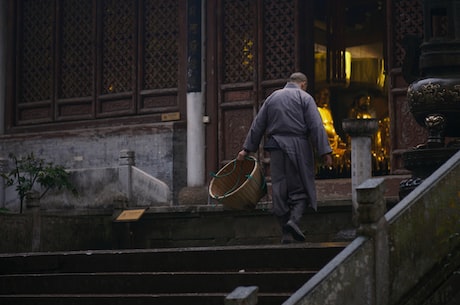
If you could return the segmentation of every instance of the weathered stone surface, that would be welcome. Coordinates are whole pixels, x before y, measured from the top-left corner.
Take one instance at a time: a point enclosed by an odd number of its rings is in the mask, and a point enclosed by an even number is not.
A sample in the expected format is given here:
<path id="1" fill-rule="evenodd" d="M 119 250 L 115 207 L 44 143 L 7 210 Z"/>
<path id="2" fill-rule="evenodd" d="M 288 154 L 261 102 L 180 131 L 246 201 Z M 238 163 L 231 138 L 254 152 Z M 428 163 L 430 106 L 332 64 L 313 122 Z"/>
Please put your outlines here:
<path id="1" fill-rule="evenodd" d="M 165 183 L 171 191 L 173 197 L 177 197 L 178 191 L 186 185 L 186 151 L 185 130 L 175 123 L 168 122 L 160 124 L 143 124 L 139 125 L 106 127 L 78 130 L 58 131 L 44 135 L 36 134 L 14 135 L 3 135 L 0 144 L 0 157 L 6 158 L 11 153 L 18 155 L 32 152 L 42 159 L 68 169 L 78 170 L 86 169 L 116 168 L 119 164 L 120 151 L 127 151 L 126 157 L 130 157 L 129 152 L 134 152 L 136 167 L 151 176 Z M 18 205 L 17 196 L 14 191 L 8 189 L 5 193 L 5 207 L 14 211 Z M 105 185 L 100 185 L 95 182 L 101 190 L 105 190 Z M 70 205 L 62 207 L 68 209 Z"/>
<path id="2" fill-rule="evenodd" d="M 238 287 L 228 295 L 225 297 L 225 301 L 224 304 L 227 305 L 256 305 L 258 301 L 257 292 L 258 294 L 258 287 L 256 286 L 249 286 L 247 287 L 241 286 L 239 287 Z"/>
<path id="3" fill-rule="evenodd" d="M 178 204 L 181 205 L 199 205 L 207 203 L 208 199 L 208 188 L 206 187 L 185 187 L 180 190 L 178 198 Z"/>

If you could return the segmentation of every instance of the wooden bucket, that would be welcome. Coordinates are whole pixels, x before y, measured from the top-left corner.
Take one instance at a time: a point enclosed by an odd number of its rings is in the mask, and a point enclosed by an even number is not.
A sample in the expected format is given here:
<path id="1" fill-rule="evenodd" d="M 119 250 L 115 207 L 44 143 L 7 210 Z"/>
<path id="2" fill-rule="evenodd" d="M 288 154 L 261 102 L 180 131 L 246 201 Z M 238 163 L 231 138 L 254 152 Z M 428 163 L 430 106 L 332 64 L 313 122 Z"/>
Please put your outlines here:
<path id="1" fill-rule="evenodd" d="M 214 174 L 209 186 L 209 193 L 210 197 L 217 200 L 225 206 L 230 209 L 246 210 L 255 208 L 258 202 L 266 193 L 267 189 L 263 172 L 258 161 L 253 157 L 248 157 L 242 161 L 233 160 L 227 164 L 216 174 Z"/>

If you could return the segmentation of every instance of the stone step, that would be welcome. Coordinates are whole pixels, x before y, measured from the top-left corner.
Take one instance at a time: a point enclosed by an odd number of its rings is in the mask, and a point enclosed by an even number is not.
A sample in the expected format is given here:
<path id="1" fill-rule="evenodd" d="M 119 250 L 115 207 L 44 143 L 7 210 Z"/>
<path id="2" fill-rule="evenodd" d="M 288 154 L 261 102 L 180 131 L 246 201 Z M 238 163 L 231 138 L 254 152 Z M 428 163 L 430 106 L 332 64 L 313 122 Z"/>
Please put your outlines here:
<path id="1" fill-rule="evenodd" d="M 222 305 L 226 296 L 238 286 L 258 286 L 259 304 L 280 304 L 297 290 L 346 246 L 346 242 L 329 242 L 327 243 L 307 243 L 286 245 L 240 246 L 123 250 L 79 251 L 63 252 L 6 254 L 0 255 L 0 304 L 19 305 L 32 304 L 36 305 L 85 304 L 109 305 L 126 304 L 157 304 L 192 305 L 197 304 Z"/>
<path id="2" fill-rule="evenodd" d="M 0 275 L 0 295 L 57 294 L 86 294 L 90 293 L 105 294 L 115 294 L 121 292 L 125 294 L 170 294 L 199 293 L 226 293 L 238 286 L 249 286 L 257 284 L 260 292 L 292 293 L 315 274 L 318 270 L 306 271 L 275 271 L 249 272 L 242 270 L 238 272 L 162 272 L 108 273 L 80 273 L 48 274 L 28 274 Z"/>
<path id="3" fill-rule="evenodd" d="M 182 305 L 223 305 L 225 297 L 228 293 L 187 293 L 185 294 L 134 294 L 130 295 L 124 294 L 111 294 L 107 295 L 93 294 L 76 294 L 72 295 L 60 294 L 45 295 L 47 294 L 25 295 L 0 295 L 0 304 L 17 305 L 109 305 Z M 278 305 L 289 298 L 290 294 L 258 293 L 258 304 L 269 305 Z"/>
<path id="4" fill-rule="evenodd" d="M 212 247 L 174 248 L 127 250 L 107 250 L 30 253 L 0 254 L 0 274 L 36 273 L 105 272 L 150 272 L 223 271 L 237 271 L 241 270 L 252 271 L 271 269 L 269 270 L 313 270 L 322 267 L 347 245 L 347 242 L 329 242 L 325 243 L 308 243 L 285 245 L 232 246 Z"/>

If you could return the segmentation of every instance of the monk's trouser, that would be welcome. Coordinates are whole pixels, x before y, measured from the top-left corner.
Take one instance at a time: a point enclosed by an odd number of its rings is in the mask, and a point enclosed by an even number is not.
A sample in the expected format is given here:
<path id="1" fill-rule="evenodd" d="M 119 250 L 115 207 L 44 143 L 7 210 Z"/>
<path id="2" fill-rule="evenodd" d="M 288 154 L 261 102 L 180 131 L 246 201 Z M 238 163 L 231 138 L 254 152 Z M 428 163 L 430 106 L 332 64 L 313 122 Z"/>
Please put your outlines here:
<path id="1" fill-rule="evenodd" d="M 282 150 L 274 150 L 270 152 L 271 163 L 270 161 L 270 169 L 272 181 L 272 190 L 273 214 L 278 217 L 281 225 L 285 224 L 289 219 L 298 224 L 307 206 L 307 196 L 296 166 Z"/>

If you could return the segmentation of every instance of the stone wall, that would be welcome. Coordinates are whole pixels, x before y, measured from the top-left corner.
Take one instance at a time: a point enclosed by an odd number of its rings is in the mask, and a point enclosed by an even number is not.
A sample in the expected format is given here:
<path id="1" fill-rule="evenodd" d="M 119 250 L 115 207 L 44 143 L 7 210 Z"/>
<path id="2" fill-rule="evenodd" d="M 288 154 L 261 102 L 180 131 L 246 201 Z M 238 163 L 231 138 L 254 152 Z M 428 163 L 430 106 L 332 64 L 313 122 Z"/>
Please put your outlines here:
<path id="1" fill-rule="evenodd" d="M 85 169 L 112 168 L 118 166 L 120 151 L 127 149 L 135 152 L 135 166 L 147 174 L 165 183 L 171 190 L 175 199 L 179 192 L 186 184 L 186 138 L 185 129 L 175 123 L 165 123 L 163 124 L 149 124 L 111 127 L 31 134 L 5 135 L 0 136 L 0 157 L 7 158 L 10 152 L 18 156 L 34 153 L 36 157 L 55 164 L 63 166 L 67 169 Z M 0 207 L 4 207 L 6 202 L 10 204 L 17 195 L 12 189 L 6 191 L 5 202 L 0 202 Z"/>
<path id="2" fill-rule="evenodd" d="M 445 282 L 449 277 L 457 273 L 460 268 L 459 258 L 460 240 L 460 211 L 459 207 L 460 173 L 460 151 L 455 155 L 384 215 L 383 200 L 383 180 L 371 185 L 375 178 L 366 181 L 357 188 L 360 218 L 359 236 L 336 257 L 284 303 L 284 305 L 319 304 L 344 305 L 353 304 L 382 305 L 403 304 L 407 305 L 422 304 L 452 304 L 448 302 L 459 290 L 458 282 Z M 433 295 L 440 298 L 443 302 L 424 302 Z"/>
<path id="3" fill-rule="evenodd" d="M 103 214 L 85 215 L 54 215 L 50 214 L 41 218 L 40 238 L 38 250 L 43 251 L 75 250 L 88 249 L 112 249 L 114 244 L 112 232 L 112 222 L 111 215 Z M 0 214 L 0 248 L 2 253 L 27 252 L 31 252 L 33 239 L 32 233 L 34 228 L 32 213 L 27 212 L 23 214 Z"/>
<path id="4" fill-rule="evenodd" d="M 150 248 L 240 245 L 279 244 L 281 236 L 279 225 L 269 210 L 263 205 L 252 211 L 232 211 L 224 209 L 222 205 L 209 205 L 154 207 L 149 208 L 139 220 L 131 222 L 120 222 L 114 221 L 122 209 L 99 211 L 86 210 L 86 214 L 77 214 L 73 211 L 54 213 L 41 211 L 40 227 L 34 224 L 33 211 L 26 209 L 24 214 L 10 213 L 0 213 L 0 253 L 32 252 L 33 232 L 39 230 L 40 234 L 39 247 L 34 251 L 67 251 L 72 250 Z M 320 242 L 344 239 L 337 235 L 339 231 L 351 229 L 351 201 L 345 204 L 333 205 L 320 202 L 318 212 L 308 211 L 302 220 L 301 227 L 305 230 L 308 242 Z"/>

